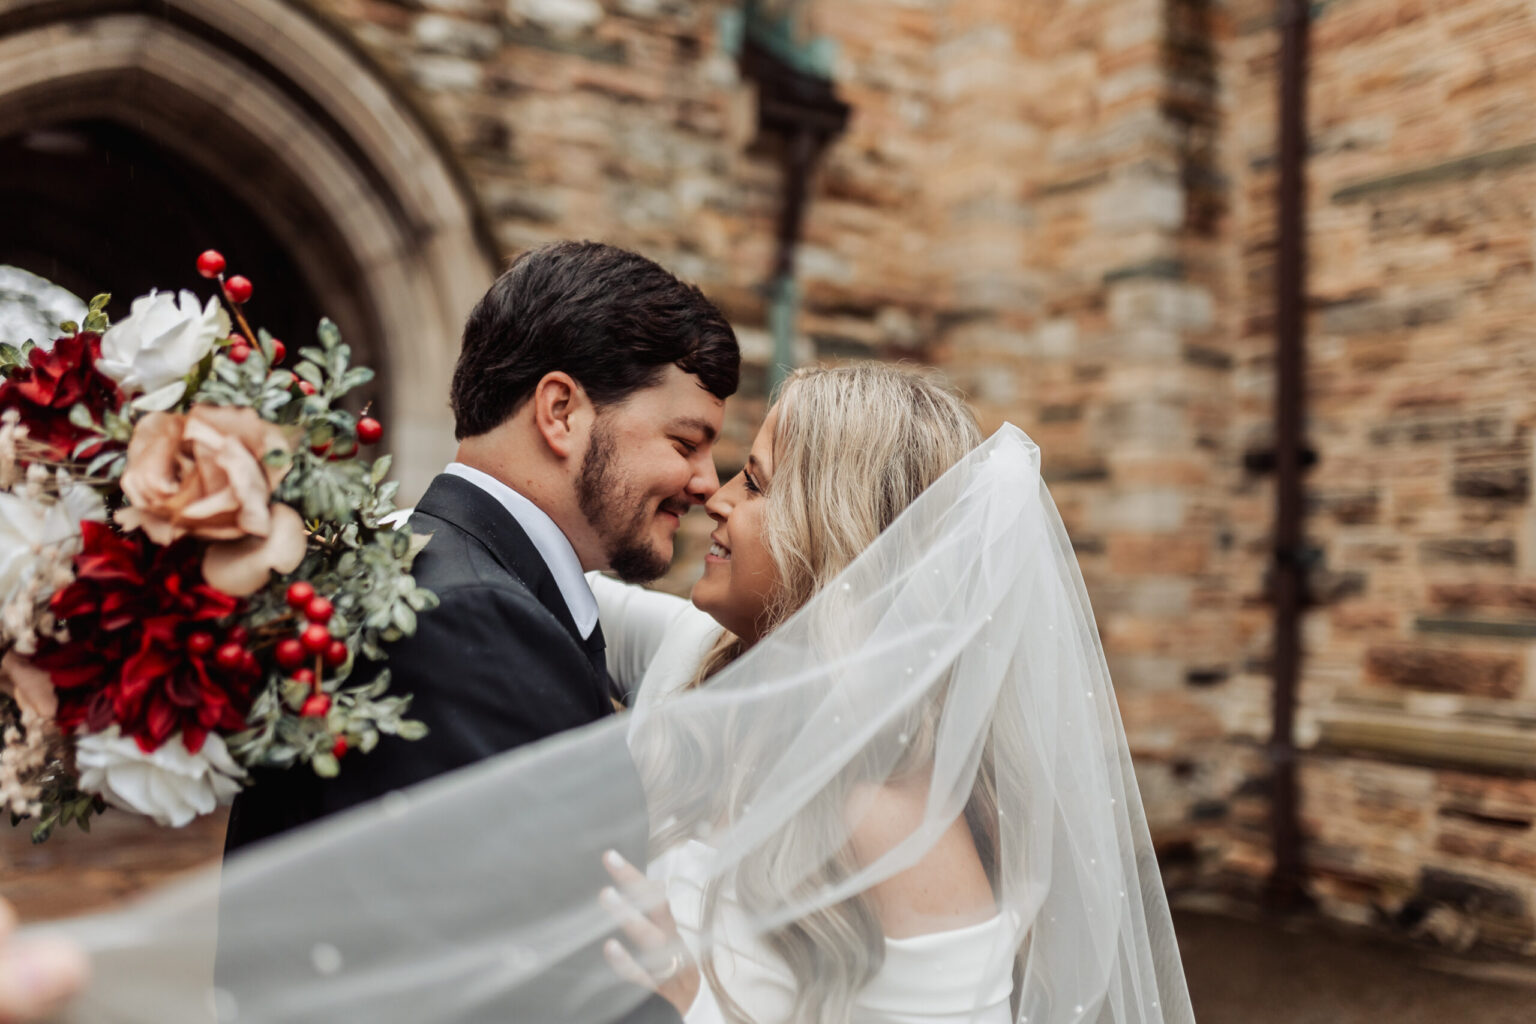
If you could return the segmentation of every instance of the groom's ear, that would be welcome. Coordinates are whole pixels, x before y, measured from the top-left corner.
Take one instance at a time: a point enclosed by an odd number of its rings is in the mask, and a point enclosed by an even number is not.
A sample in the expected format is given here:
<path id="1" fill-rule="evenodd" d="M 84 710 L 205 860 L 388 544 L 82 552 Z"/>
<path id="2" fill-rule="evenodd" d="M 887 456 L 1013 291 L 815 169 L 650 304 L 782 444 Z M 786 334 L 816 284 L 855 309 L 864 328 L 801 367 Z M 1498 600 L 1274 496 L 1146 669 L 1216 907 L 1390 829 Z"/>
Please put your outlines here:
<path id="1" fill-rule="evenodd" d="M 552 371 L 540 379 L 536 386 L 532 399 L 534 424 L 552 453 L 563 459 L 585 450 L 586 441 L 595 417 L 595 408 L 579 383 L 569 375 L 560 371 Z"/>

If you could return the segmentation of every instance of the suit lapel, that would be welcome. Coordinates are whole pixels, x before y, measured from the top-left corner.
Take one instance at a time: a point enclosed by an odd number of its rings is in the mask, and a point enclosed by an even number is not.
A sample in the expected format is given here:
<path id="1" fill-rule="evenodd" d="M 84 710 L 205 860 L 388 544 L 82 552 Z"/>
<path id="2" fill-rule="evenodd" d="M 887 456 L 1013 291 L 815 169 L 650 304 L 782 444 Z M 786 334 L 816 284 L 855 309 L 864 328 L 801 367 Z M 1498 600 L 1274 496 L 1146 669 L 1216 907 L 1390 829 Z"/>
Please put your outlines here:
<path id="1" fill-rule="evenodd" d="M 593 665 L 606 707 L 609 683 L 605 665 L 604 642 L 599 625 L 587 639 L 581 636 L 558 584 L 530 538 L 517 521 L 495 498 L 471 482 L 449 474 L 439 474 L 432 483 L 414 511 L 448 522 L 473 538 L 488 550 L 502 568 L 524 585 L 560 623 Z"/>

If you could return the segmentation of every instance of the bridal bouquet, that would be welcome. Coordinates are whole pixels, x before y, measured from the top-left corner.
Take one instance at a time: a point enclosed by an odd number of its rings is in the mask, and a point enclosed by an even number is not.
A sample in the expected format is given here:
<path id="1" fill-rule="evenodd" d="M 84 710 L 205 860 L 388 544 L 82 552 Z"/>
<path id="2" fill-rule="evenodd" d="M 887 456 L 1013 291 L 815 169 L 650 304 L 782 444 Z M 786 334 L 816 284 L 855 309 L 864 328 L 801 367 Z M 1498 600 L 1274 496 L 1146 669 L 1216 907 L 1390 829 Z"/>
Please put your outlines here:
<path id="1" fill-rule="evenodd" d="M 382 658 L 381 644 L 414 631 L 417 612 L 435 605 L 435 595 L 415 585 L 409 566 L 424 540 L 380 523 L 394 508 L 388 456 L 369 461 L 361 452 L 383 436 L 379 420 L 344 409 L 339 399 L 372 379 L 326 320 L 289 370 L 285 345 L 265 331 L 253 332 L 241 311 L 253 288 L 245 277 L 224 275 L 225 259 L 212 250 L 199 257 L 199 271 L 219 284 L 224 301 L 156 291 L 133 301 L 129 317 L 109 325 L 102 294 L 51 343 L 0 344 L 0 742 L 0 800 L 16 822 L 35 818 L 34 842 L 71 821 L 84 828 L 109 803 L 177 827 L 233 798 L 255 767 L 307 767 L 334 776 L 348 751 L 367 752 L 383 733 L 418 739 L 426 728 L 405 718 L 409 696 L 387 696 L 388 671 L 352 673 L 358 658 Z"/>

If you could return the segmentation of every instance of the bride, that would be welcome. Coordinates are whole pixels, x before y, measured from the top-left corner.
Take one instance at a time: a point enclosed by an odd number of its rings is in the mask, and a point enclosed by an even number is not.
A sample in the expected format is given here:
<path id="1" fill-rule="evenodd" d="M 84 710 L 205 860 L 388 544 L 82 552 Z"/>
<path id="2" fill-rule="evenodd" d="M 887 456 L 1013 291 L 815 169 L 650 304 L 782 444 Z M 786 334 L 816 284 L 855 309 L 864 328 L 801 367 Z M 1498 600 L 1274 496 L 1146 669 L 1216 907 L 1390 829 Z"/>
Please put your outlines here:
<path id="1" fill-rule="evenodd" d="M 615 853 L 605 863 L 630 900 L 611 887 L 602 894 L 636 952 L 611 939 L 604 951 L 617 973 L 668 998 L 689 1023 L 801 1021 L 1008 1024 L 1016 1019 L 1016 980 L 1030 967 L 1019 909 L 1001 901 L 998 756 L 1008 756 L 997 729 L 979 751 L 968 789 L 949 814 L 932 812 L 942 718 L 960 713 L 957 689 L 940 682 L 901 717 L 903 750 L 882 760 L 869 743 L 738 865 L 720 872 L 716 848 L 664 824 L 655 837 L 663 850 L 649 870 L 664 885 L 665 899 Z M 636 706 L 635 751 L 651 792 L 674 793 L 701 765 L 677 766 L 675 742 L 647 751 L 646 714 L 709 682 L 833 582 L 924 492 L 982 442 L 972 415 L 954 394 L 918 373 L 878 363 L 792 374 L 762 425 L 744 468 L 705 504 L 717 527 L 691 602 L 591 574 L 608 643 L 608 670 Z M 750 921 L 783 916 L 784 885 L 827 889 L 866 872 L 921 829 L 926 820 L 931 836 L 895 871 L 875 878 L 849 895 L 755 932 Z M 726 774 L 751 775 L 728 762 L 774 753 L 761 740 L 766 725 L 755 716 L 738 749 L 720 751 Z M 1048 1019 L 1085 1019 L 1087 1008 L 1074 1004 L 1075 1014 Z M 733 816 L 727 801 L 713 810 L 724 821 Z"/>
<path id="2" fill-rule="evenodd" d="M 590 574 L 608 644 L 608 671 L 642 708 L 698 685 L 747 650 L 842 572 L 916 497 L 982 441 L 973 417 L 955 395 L 915 372 L 872 363 L 830 370 L 800 370 L 790 377 L 756 437 L 745 467 L 705 504 L 717 527 L 691 602 Z M 700 843 L 677 852 L 656 873 L 673 873 L 671 908 L 692 953 L 708 964 L 709 985 L 700 988 L 698 970 L 681 968 L 665 979 L 650 977 L 614 942 L 608 952 L 621 973 L 668 996 L 689 1024 L 723 1021 L 723 1006 L 754 1022 L 809 1019 L 902 1021 L 974 1020 L 986 1024 L 1007 1024 L 1012 973 L 982 978 L 988 950 L 1011 929 L 995 905 L 989 880 L 990 836 L 973 831 L 974 813 L 956 818 L 915 865 L 839 905 L 787 925 L 749 947 L 700 956 L 702 889 L 693 861 L 709 850 Z M 838 873 L 841 859 L 865 865 L 884 853 L 904 822 L 920 819 L 925 794 L 919 757 L 908 770 L 879 784 L 845 787 L 848 849 L 827 868 Z M 988 801 L 984 776 L 970 802 L 980 807 Z M 735 896 L 726 892 L 717 913 L 730 915 Z M 616 864 L 616 875 L 635 885 L 635 877 Z M 656 939 L 655 933 L 635 925 L 638 937 Z M 984 981 L 985 1003 L 973 1002 Z M 669 911 L 657 908 L 664 929 Z"/>
<path id="3" fill-rule="evenodd" d="M 920 1024 L 1190 1024 L 1193 1020 L 1165 898 L 1091 609 L 1067 537 L 1040 477 L 1040 450 L 1010 425 L 984 440 L 955 396 L 919 375 L 887 366 L 798 372 L 765 422 L 746 467 L 707 504 L 717 526 L 694 604 L 596 579 L 612 674 L 633 692 L 633 709 L 284 835 L 137 907 L 56 928 L 91 952 L 95 980 L 70 1018 L 82 1022 L 472 1021 L 601 1024 L 626 1016 L 656 988 L 693 1024 Z M 239 902 L 216 942 L 251 978 L 238 997 L 208 984 L 219 902 Z M 603 854 L 643 828 L 652 838 L 646 873 Z M 597 900 L 605 865 L 617 883 Z"/>

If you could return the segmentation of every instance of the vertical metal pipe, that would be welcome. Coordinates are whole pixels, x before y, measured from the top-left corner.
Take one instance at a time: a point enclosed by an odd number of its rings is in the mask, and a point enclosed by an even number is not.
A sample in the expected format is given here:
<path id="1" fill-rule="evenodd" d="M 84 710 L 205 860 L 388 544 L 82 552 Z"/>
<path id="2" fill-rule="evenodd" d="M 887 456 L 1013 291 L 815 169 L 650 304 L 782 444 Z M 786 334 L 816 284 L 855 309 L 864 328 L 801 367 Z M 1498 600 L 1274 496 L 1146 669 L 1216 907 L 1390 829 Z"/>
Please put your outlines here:
<path id="1" fill-rule="evenodd" d="M 1280 0 L 1281 51 L 1280 55 L 1276 307 L 1276 500 L 1273 575 L 1275 609 L 1273 653 L 1272 731 L 1268 752 L 1272 774 L 1273 867 L 1265 898 L 1273 909 L 1286 910 L 1305 905 L 1294 727 L 1301 654 L 1300 630 L 1307 566 L 1303 552 L 1302 463 L 1305 423 L 1305 274 L 1306 270 L 1305 171 L 1307 144 L 1305 100 L 1310 18 L 1309 0 Z"/>
<path id="2" fill-rule="evenodd" d="M 801 128 L 789 140 L 784 163 L 785 187 L 778 228 L 778 243 L 774 269 L 769 284 L 770 293 L 769 324 L 774 343 L 773 363 L 769 375 L 769 396 L 773 396 L 794 364 L 793 341 L 799 306 L 794 264 L 801 233 L 810 177 L 813 171 L 818 149 L 818 140 L 809 128 Z"/>

